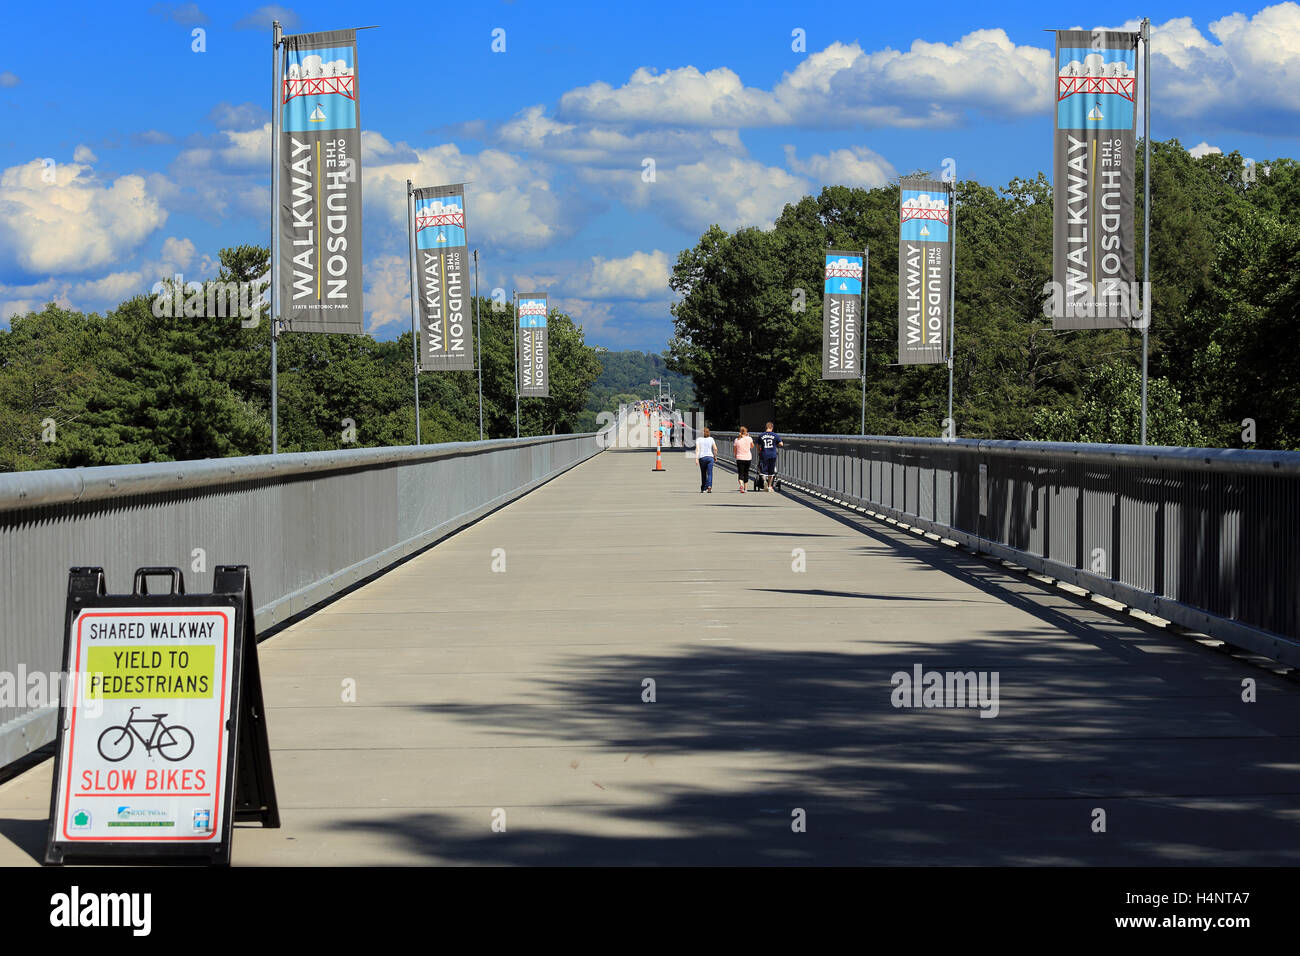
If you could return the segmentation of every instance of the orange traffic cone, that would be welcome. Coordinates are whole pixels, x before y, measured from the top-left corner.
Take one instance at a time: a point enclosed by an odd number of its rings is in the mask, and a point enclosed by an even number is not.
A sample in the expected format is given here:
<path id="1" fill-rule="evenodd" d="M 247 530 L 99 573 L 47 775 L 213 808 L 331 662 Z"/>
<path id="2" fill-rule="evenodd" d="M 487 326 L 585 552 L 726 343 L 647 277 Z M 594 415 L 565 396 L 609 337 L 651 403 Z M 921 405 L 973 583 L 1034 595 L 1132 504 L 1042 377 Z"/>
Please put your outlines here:
<path id="1" fill-rule="evenodd" d="M 661 436 L 656 448 L 656 463 L 655 468 L 651 471 L 658 472 L 664 472 L 667 470 L 663 467 L 662 458 L 662 438 Z"/>

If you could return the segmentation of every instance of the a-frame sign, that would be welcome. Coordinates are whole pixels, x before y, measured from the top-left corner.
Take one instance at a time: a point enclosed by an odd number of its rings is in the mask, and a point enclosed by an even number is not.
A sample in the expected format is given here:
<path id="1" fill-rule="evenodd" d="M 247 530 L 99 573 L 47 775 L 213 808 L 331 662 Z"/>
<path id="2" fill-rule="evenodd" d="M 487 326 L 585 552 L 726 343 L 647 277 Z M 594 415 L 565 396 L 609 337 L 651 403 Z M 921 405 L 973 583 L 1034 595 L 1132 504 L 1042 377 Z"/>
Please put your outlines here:
<path id="1" fill-rule="evenodd" d="M 187 595 L 179 568 L 137 569 L 132 594 L 107 595 L 103 568 L 72 568 L 69 577 L 63 669 L 68 679 L 60 710 L 46 863 L 117 860 L 230 864 L 234 821 L 279 826 L 253 623 L 253 607 L 248 567 L 217 566 L 212 594 Z M 167 593 L 149 593 L 149 578 L 170 577 Z"/>

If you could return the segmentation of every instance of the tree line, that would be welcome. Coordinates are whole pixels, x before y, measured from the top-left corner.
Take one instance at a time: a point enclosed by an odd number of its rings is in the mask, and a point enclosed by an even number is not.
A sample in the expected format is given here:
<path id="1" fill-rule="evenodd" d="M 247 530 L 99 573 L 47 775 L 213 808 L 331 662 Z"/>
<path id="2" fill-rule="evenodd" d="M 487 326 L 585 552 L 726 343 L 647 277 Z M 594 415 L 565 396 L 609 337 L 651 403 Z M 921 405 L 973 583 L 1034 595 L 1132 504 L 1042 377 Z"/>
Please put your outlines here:
<path id="1" fill-rule="evenodd" d="M 41 311 L 13 317 L 9 330 L 0 329 L 0 471 L 116 464 L 260 454 L 270 452 L 270 323 L 255 316 L 246 323 L 237 315 L 157 315 L 151 294 L 140 294 L 101 316 L 49 305 Z M 282 334 L 279 341 L 279 446 L 282 453 L 415 443 L 414 356 L 410 331 L 392 341 L 380 342 L 368 335 Z M 597 354 L 567 315 L 553 313 L 549 321 L 551 397 L 520 399 L 520 433 L 530 435 L 573 432 L 584 423 L 588 391 L 602 370 Z M 495 312 L 490 299 L 481 299 L 484 428 L 486 438 L 515 437 L 514 306 Z M 420 375 L 421 439 L 426 443 L 478 440 L 478 379 L 475 370 Z M 219 282 L 258 283 L 268 272 L 266 247 L 241 246 L 221 251 Z"/>
<path id="2" fill-rule="evenodd" d="M 670 285 L 682 298 L 673 307 L 675 333 L 669 348 L 670 365 L 694 380 L 697 397 L 715 427 L 734 426 L 742 404 L 771 399 L 787 432 L 858 433 L 862 382 L 820 380 L 822 269 L 825 249 L 870 249 L 865 347 L 867 434 L 938 436 L 948 411 L 946 366 L 897 366 L 896 342 L 899 185 L 895 183 L 870 190 L 833 185 L 786 207 L 771 229 L 708 230 L 676 260 Z M 1192 157 L 1177 140 L 1152 143 L 1151 289 L 1149 440 L 1154 444 L 1300 448 L 1300 358 L 1288 335 L 1300 318 L 1300 165 L 1290 158 L 1249 165 L 1238 153 Z M 1132 330 L 1054 332 L 1043 310 L 1052 268 L 1052 189 L 1044 174 L 997 189 L 968 180 L 954 184 L 957 198 L 954 416 L 959 437 L 1136 443 L 1139 435 L 1140 333 Z M 1137 220 L 1142 218 L 1143 147 L 1138 145 Z M 1138 229 L 1137 262 L 1142 261 L 1142 232 Z"/>

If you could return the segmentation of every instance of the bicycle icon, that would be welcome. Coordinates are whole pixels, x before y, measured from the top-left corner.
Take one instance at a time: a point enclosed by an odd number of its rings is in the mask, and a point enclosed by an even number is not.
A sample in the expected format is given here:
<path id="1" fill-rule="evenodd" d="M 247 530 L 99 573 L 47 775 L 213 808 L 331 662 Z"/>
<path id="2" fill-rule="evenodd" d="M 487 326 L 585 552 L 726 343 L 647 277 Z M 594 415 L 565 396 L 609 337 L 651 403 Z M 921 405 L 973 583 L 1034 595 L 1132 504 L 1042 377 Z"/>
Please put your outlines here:
<path id="1" fill-rule="evenodd" d="M 97 744 L 100 755 L 108 762 L 119 762 L 130 755 L 137 739 L 145 746 L 147 755 L 151 755 L 155 749 L 164 759 L 174 762 L 184 760 L 194 749 L 195 741 L 192 733 L 180 724 L 166 725 L 163 721 L 166 713 L 152 715 L 153 721 L 134 717 L 139 706 L 131 708 L 130 715 L 124 724 L 111 726 L 101 733 Z M 153 726 L 147 738 L 136 728 L 140 724 Z M 119 735 L 114 739 L 109 738 L 115 733 Z"/>

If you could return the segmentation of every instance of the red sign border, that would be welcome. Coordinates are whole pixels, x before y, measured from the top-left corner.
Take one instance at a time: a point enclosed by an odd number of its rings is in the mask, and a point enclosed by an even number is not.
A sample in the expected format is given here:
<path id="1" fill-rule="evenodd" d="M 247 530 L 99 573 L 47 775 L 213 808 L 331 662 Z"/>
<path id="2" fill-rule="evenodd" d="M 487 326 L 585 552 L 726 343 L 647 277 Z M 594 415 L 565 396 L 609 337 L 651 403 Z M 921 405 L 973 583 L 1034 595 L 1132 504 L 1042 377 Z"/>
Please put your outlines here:
<path id="1" fill-rule="evenodd" d="M 221 783 L 225 737 L 227 732 L 229 698 L 226 692 L 229 675 L 229 661 L 231 637 L 231 626 L 235 609 L 215 606 L 200 609 L 183 611 L 152 611 L 147 608 L 86 610 L 78 613 L 76 652 L 72 664 L 79 666 L 81 662 L 82 624 L 87 619 L 97 617 L 150 616 L 175 617 L 219 615 L 223 620 L 220 716 L 218 729 L 217 777 L 213 793 L 213 818 L 219 822 L 221 801 L 224 792 Z M 75 692 L 70 692 L 72 711 L 67 743 L 68 765 L 64 794 L 64 811 L 61 823 L 62 835 L 67 842 L 205 843 L 213 841 L 221 835 L 215 826 L 208 836 L 124 836 L 107 838 L 101 835 L 73 836 L 68 832 L 68 814 L 70 810 L 77 716 L 81 695 L 79 687 Z"/>

